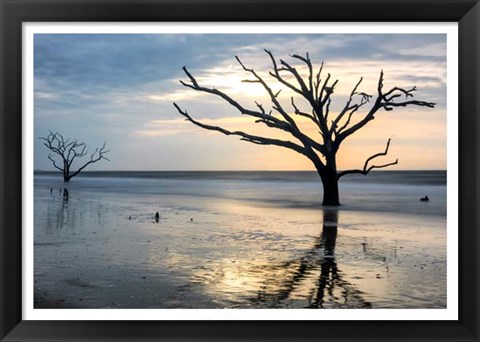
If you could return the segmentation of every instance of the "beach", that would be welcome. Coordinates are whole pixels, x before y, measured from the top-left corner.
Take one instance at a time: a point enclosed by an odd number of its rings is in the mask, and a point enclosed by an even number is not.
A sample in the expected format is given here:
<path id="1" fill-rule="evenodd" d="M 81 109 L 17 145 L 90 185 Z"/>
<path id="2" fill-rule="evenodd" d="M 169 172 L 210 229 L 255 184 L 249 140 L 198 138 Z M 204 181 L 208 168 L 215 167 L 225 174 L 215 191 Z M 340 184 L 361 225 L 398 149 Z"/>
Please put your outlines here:
<path id="1" fill-rule="evenodd" d="M 446 308 L 446 171 L 377 171 L 365 176 L 347 176 L 340 182 L 340 208 L 321 207 L 322 189 L 320 180 L 316 172 L 84 172 L 65 185 L 58 173 L 37 172 L 34 179 L 34 279 L 36 308 L 315 308 Z M 430 202 L 418 201 L 425 195 L 429 196 Z M 68 198 L 64 194 L 64 188 L 68 188 Z"/>

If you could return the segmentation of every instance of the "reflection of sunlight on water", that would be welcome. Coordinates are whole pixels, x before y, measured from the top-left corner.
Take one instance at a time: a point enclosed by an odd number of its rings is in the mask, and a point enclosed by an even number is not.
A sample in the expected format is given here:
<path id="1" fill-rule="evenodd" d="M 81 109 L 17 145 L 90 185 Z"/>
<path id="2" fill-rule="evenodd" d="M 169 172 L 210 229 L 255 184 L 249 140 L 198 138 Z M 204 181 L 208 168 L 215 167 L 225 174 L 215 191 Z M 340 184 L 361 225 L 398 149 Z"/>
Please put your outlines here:
<path id="1" fill-rule="evenodd" d="M 264 274 L 260 271 L 254 271 L 255 267 L 251 262 L 245 263 L 241 260 L 238 261 L 239 265 L 233 266 L 231 260 L 222 260 L 210 266 L 210 272 L 197 272 L 192 275 L 192 282 L 199 282 L 208 286 L 206 291 L 214 293 L 220 293 L 224 292 L 232 296 L 244 297 L 247 293 L 255 292 L 264 280 Z"/>
<path id="2" fill-rule="evenodd" d="M 361 298 L 361 292 L 348 282 L 342 279 L 341 274 L 337 269 L 334 253 L 337 233 L 336 221 L 338 216 L 334 215 L 334 223 L 327 214 L 327 219 L 324 223 L 324 230 L 320 237 L 313 239 L 314 246 L 300 252 L 289 253 L 284 250 L 277 253 L 272 252 L 271 244 L 285 243 L 296 244 L 290 237 L 279 234 L 269 234 L 265 232 L 255 230 L 250 232 L 242 231 L 233 232 L 224 236 L 218 241 L 210 239 L 217 248 L 227 248 L 229 252 L 221 251 L 220 255 L 234 255 L 236 258 L 211 258 L 207 261 L 191 260 L 184 260 L 175 264 L 180 267 L 197 263 L 193 268 L 190 279 L 190 283 L 201 285 L 201 290 L 208 296 L 215 298 L 223 298 L 227 306 L 278 307 L 366 307 L 370 305 Z M 310 246 L 313 241 L 309 239 Z"/>

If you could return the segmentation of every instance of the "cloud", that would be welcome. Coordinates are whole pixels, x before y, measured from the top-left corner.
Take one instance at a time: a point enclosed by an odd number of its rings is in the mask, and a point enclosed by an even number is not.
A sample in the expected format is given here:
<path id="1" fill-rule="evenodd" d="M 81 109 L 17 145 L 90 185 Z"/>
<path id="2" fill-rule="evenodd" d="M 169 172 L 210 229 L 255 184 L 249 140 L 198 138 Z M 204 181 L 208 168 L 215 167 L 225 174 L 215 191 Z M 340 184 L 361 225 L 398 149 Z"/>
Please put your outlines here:
<path id="1" fill-rule="evenodd" d="M 34 93 L 35 99 L 54 99 L 58 98 L 59 95 L 57 93 L 53 93 L 37 91 L 37 92 Z"/>
<path id="2" fill-rule="evenodd" d="M 205 95 L 198 91 L 190 90 L 186 89 L 182 90 L 178 89 L 180 90 L 176 90 L 169 92 L 165 92 L 151 93 L 142 95 L 146 101 L 155 102 L 166 102 L 170 103 L 176 101 L 188 99 L 191 100 Z"/>
<path id="3" fill-rule="evenodd" d="M 62 131 L 86 141 L 109 140 L 125 158 L 135 157 L 142 166 L 138 149 L 148 141 L 151 151 L 163 151 L 168 140 L 172 155 L 178 155 L 181 149 L 175 142 L 180 139 L 184 145 L 199 145 L 204 136 L 208 138 L 210 149 L 218 141 L 222 141 L 222 150 L 250 154 L 254 149 L 245 147 L 237 139 L 201 129 L 182 119 L 171 103 L 175 101 L 193 116 L 207 123 L 258 134 L 286 138 L 283 133 L 253 122 L 252 118 L 241 116 L 238 111 L 219 97 L 185 88 L 178 81 L 187 79 L 182 70 L 184 64 L 202 85 L 222 90 L 246 107 L 255 110 L 257 101 L 270 111 L 271 101 L 262 85 L 241 82 L 252 77 L 234 60 L 237 54 L 247 67 L 255 69 L 275 91 L 282 89 L 279 98 L 286 111 L 293 111 L 290 101 L 293 91 L 277 83 L 268 73 L 272 66 L 264 48 L 271 49 L 277 58 L 292 61 L 303 76 L 307 69 L 288 55 L 295 53 L 303 54 L 308 51 L 316 67 L 325 60 L 324 75 L 331 73 L 333 79 L 339 79 L 331 107 L 332 115 L 341 109 L 353 87 L 361 76 L 365 77 L 360 90 L 375 95 L 380 69 L 385 71 L 385 87 L 417 85 L 416 98 L 437 102 L 439 107 L 431 111 L 401 109 L 371 124 L 380 130 L 366 130 L 373 138 L 378 134 L 396 131 L 409 141 L 421 141 L 425 133 L 433 142 L 434 134 L 441 135 L 445 122 L 446 64 L 445 35 L 426 35 L 380 34 L 376 35 L 266 34 L 216 34 L 122 35 L 42 34 L 35 36 L 35 111 L 34 116 L 36 133 L 42 134 L 50 129 Z M 205 154 L 202 158 L 206 161 L 209 150 L 197 148 L 195 154 L 184 149 L 185 157 L 178 167 L 189 165 L 185 160 Z M 299 124 L 310 134 L 316 135 L 315 127 L 305 120 L 299 120 Z M 45 151 L 35 148 L 35 165 L 46 159 Z M 227 158 L 225 153 L 218 157 L 210 155 L 207 159 L 227 167 L 221 158 Z M 111 161 L 109 168 L 123 167 L 120 161 Z M 305 111 L 309 107 L 300 98 L 297 103 Z M 384 145 L 383 136 L 381 143 L 372 141 L 372 148 Z M 368 137 L 364 135 L 363 143 L 368 143 Z M 288 80 L 295 83 L 292 77 L 286 76 Z M 175 157 L 170 167 L 175 168 Z M 430 123 L 422 121 L 428 117 Z"/>
<path id="4" fill-rule="evenodd" d="M 416 42 L 412 42 L 409 46 L 401 47 L 396 46 L 396 47 L 392 45 L 391 48 L 394 49 L 396 53 L 403 55 L 411 56 L 434 57 L 441 57 L 445 58 L 447 49 L 446 42 L 442 42 L 423 45 L 419 46 Z"/>

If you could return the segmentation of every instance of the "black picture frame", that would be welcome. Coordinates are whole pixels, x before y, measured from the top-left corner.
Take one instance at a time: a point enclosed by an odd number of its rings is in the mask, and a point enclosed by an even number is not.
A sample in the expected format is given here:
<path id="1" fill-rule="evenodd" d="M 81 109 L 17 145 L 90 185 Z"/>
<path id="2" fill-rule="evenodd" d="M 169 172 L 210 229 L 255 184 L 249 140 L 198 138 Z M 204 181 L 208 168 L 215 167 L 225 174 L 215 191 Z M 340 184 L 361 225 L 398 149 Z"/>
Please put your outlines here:
<path id="1" fill-rule="evenodd" d="M 427 0 L 418 1 L 336 0 L 319 1 L 299 0 L 260 1 L 238 0 L 229 1 L 211 0 L 142 0 L 102 1 L 80 0 L 0 0 L 1 21 L 0 36 L 1 59 L 0 174 L 1 261 L 0 266 L 0 337 L 2 341 L 125 340 L 196 341 L 328 341 L 333 340 L 366 341 L 378 340 L 393 341 L 479 341 L 479 237 L 478 233 L 479 183 L 479 126 L 480 4 L 475 0 Z M 459 321 L 135 321 L 22 321 L 22 236 L 21 232 L 22 220 L 22 22 L 81 22 L 91 22 L 197 21 L 322 22 L 459 22 L 459 172 Z"/>

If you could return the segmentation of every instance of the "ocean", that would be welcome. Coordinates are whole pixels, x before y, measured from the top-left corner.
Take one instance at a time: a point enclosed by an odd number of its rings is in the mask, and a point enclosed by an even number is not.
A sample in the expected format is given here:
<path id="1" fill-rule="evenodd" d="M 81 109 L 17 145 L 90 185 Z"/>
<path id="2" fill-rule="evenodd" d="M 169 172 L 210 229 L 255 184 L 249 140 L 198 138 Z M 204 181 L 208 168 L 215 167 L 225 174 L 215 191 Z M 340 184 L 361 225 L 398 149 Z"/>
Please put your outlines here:
<path id="1" fill-rule="evenodd" d="M 255 171 L 229 172 L 161 171 L 157 172 L 128 171 L 108 172 L 83 172 L 65 185 L 59 173 L 36 172 L 34 179 L 34 253 L 35 307 L 136 308 L 442 308 L 446 306 L 446 171 L 376 171 L 367 175 L 346 175 L 340 182 L 340 208 L 334 209 L 322 208 L 322 185 L 316 172 L 263 172 Z M 425 194 L 431 199 L 428 203 L 419 201 Z M 64 194 L 64 188 L 68 188 L 68 198 Z"/>
<path id="2" fill-rule="evenodd" d="M 103 171 L 99 172 L 84 172 L 72 180 L 67 186 L 75 191 L 114 192 L 127 194 L 172 195 L 184 195 L 202 197 L 222 198 L 246 201 L 263 205 L 312 208 L 320 208 L 322 199 L 322 186 L 318 173 L 309 171 L 156 171 Z M 343 210 L 366 210 L 407 213 L 425 215 L 446 215 L 446 171 L 375 171 L 367 175 L 347 175 L 340 180 L 340 197 Z M 36 172 L 35 185 L 49 187 L 63 187 L 64 183 L 59 174 L 55 172 Z M 430 201 L 419 206 L 419 199 L 425 195 L 429 196 Z"/>

